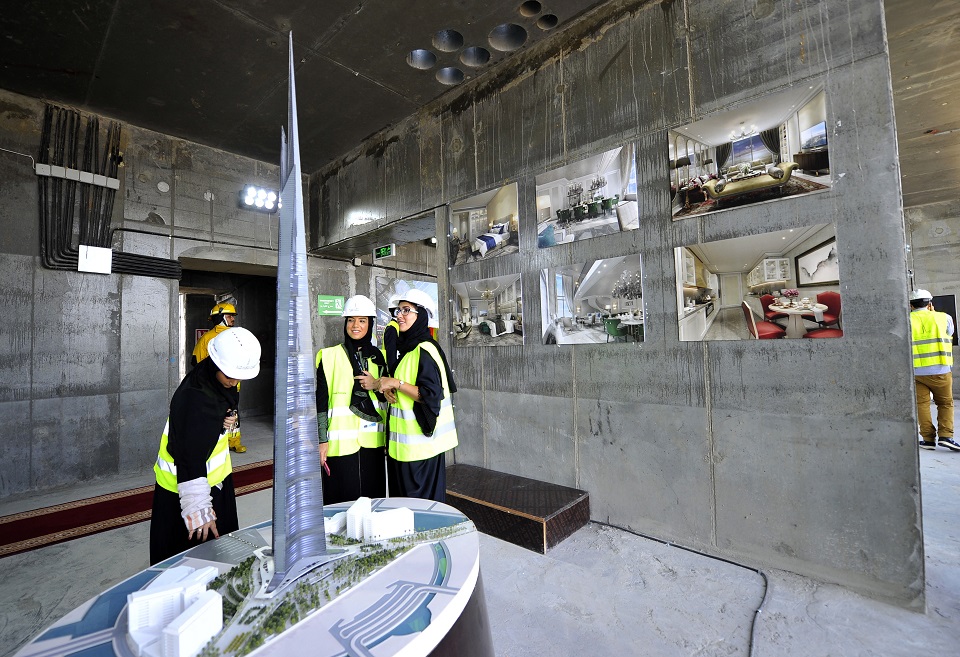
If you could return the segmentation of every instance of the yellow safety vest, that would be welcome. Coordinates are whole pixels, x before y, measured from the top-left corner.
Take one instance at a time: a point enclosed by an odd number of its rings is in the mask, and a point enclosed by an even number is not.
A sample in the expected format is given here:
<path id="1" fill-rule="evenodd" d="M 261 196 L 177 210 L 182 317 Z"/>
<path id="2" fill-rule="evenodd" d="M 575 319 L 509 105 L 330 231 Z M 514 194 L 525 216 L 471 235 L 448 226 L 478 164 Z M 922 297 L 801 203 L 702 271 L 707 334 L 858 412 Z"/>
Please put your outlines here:
<path id="1" fill-rule="evenodd" d="M 390 425 L 389 454 L 396 460 L 406 462 L 424 460 L 454 448 L 458 445 L 451 395 L 445 371 L 439 353 L 434 345 L 428 342 L 421 342 L 416 349 L 406 354 L 397 366 L 396 378 L 415 386 L 421 352 L 426 352 L 436 363 L 441 376 L 444 395 L 440 403 L 440 410 L 433 436 L 425 436 L 413 412 L 415 400 L 397 390 L 397 403 L 390 405 Z"/>
<path id="2" fill-rule="evenodd" d="M 910 313 L 912 337 L 912 348 L 914 368 L 937 365 L 952 366 L 953 358 L 952 338 L 947 333 L 949 315 L 934 311 L 917 310 Z"/>
<path id="3" fill-rule="evenodd" d="M 229 439 L 234 432 L 225 432 L 220 435 L 214 448 L 206 463 L 207 481 L 211 488 L 222 482 L 232 471 L 232 465 L 229 450 Z M 177 493 L 177 469 L 173 458 L 167 451 L 169 427 L 169 416 L 162 434 L 158 456 L 154 468 L 157 483 L 166 490 Z"/>
<path id="4" fill-rule="evenodd" d="M 218 324 L 218 325 L 204 333 L 198 341 L 192 354 L 196 359 L 198 363 L 207 358 L 208 356 L 208 343 L 221 332 L 230 328 L 222 324 Z"/>
<path id="5" fill-rule="evenodd" d="M 356 416 L 349 408 L 355 382 L 352 365 L 349 357 L 342 344 L 321 350 L 317 353 L 316 362 L 318 367 L 322 364 L 328 391 L 328 407 L 327 411 L 328 423 L 327 433 L 329 445 L 327 455 L 332 457 L 354 454 L 362 447 L 367 448 L 383 447 L 385 443 L 384 411 L 380 408 L 380 402 L 372 391 L 368 393 L 381 417 L 381 422 L 375 423 Z M 368 365 L 368 370 L 374 378 L 379 378 L 379 367 L 371 361 Z"/>

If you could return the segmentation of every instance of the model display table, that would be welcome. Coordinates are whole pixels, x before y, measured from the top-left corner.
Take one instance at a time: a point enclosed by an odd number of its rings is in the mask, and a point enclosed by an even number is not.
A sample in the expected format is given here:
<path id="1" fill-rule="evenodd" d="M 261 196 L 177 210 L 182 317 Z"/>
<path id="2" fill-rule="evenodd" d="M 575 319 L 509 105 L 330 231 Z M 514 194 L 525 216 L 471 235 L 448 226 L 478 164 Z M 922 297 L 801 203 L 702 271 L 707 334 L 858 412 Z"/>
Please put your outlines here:
<path id="1" fill-rule="evenodd" d="M 222 591 L 225 622 L 223 628 L 199 654 L 218 655 L 405 656 L 466 654 L 492 657 L 493 649 L 479 571 L 479 539 L 473 523 L 453 507 L 428 500 L 395 498 L 372 501 L 373 513 L 404 507 L 413 511 L 415 534 L 380 542 L 350 543 L 328 537 L 328 551 L 344 555 L 304 575 L 292 586 L 269 597 L 258 596 L 257 573 L 267 566 L 256 555 L 268 550 L 273 525 L 268 521 L 209 541 L 132 576 L 75 609 L 22 648 L 18 657 L 73 654 L 134 657 L 137 651 L 128 634 L 128 595 L 143 590 L 159 575 L 181 565 L 197 569 L 212 566 L 221 574 L 207 589 Z M 347 510 L 351 502 L 324 507 L 325 519 Z"/>

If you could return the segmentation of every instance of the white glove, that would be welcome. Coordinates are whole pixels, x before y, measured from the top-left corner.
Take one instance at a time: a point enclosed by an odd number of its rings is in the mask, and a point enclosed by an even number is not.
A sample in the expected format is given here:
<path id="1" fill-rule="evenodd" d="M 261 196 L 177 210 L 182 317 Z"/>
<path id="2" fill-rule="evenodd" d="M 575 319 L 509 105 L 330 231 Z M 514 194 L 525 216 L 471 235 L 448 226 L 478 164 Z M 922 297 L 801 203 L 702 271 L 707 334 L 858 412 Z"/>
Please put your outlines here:
<path id="1" fill-rule="evenodd" d="M 212 507 L 212 499 L 209 485 L 206 478 L 202 477 L 187 482 L 179 483 L 178 488 L 182 517 L 188 530 L 191 534 L 210 522 L 216 520 L 216 516 Z"/>

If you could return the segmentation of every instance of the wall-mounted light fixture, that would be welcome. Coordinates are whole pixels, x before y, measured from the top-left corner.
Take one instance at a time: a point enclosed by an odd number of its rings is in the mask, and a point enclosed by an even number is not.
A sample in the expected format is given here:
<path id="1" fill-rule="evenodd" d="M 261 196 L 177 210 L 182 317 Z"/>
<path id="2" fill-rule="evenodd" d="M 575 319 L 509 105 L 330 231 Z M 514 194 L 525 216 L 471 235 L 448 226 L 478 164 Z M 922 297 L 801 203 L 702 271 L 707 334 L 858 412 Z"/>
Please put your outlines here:
<path id="1" fill-rule="evenodd" d="M 275 212 L 280 205 L 278 197 L 275 191 L 259 187 L 252 185 L 248 185 L 238 193 L 240 206 L 245 209 L 269 213 Z"/>

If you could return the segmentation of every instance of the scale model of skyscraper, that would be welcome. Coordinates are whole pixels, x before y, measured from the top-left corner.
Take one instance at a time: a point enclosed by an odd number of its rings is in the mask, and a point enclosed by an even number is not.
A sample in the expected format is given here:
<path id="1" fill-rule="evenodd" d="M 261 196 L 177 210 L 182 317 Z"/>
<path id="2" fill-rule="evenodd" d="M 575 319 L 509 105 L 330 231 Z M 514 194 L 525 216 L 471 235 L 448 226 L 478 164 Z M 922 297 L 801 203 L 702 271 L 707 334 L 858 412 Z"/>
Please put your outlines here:
<path id="1" fill-rule="evenodd" d="M 291 32 L 289 47 L 289 89 L 287 135 L 282 134 L 277 305 L 274 453 L 273 542 L 274 574 L 267 588 L 269 594 L 317 565 L 335 557 L 327 552 L 324 528 L 322 484 L 319 458 L 313 346 L 309 320 L 309 303 L 301 171 L 299 149 L 294 74 L 293 43 Z"/>

